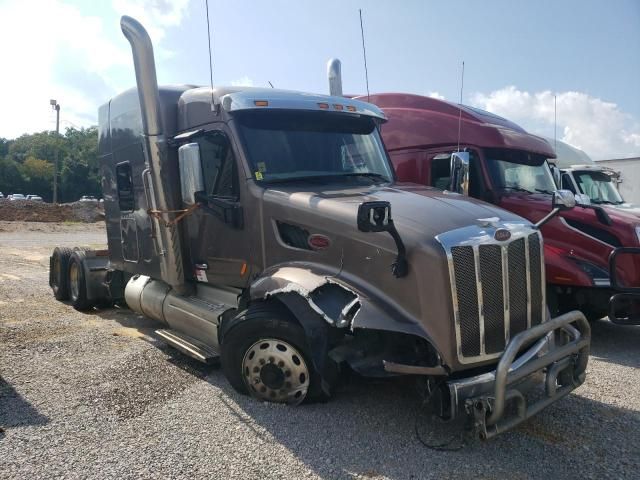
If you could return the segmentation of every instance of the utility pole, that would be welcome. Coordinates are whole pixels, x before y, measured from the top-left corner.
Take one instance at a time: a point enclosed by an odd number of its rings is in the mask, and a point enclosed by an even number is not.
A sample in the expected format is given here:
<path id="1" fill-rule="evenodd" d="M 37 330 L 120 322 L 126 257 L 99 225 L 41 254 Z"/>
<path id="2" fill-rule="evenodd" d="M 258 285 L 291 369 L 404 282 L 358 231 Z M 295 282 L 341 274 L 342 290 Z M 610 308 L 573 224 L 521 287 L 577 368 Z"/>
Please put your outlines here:
<path id="1" fill-rule="evenodd" d="M 54 165 L 53 184 L 53 204 L 57 203 L 57 188 L 58 166 L 59 150 L 59 146 L 56 146 L 55 155 Z M 59 125 L 60 109 L 60 105 L 55 99 L 51 99 L 50 104 L 56 112 L 56 141 L 58 140 L 59 134 Z"/>

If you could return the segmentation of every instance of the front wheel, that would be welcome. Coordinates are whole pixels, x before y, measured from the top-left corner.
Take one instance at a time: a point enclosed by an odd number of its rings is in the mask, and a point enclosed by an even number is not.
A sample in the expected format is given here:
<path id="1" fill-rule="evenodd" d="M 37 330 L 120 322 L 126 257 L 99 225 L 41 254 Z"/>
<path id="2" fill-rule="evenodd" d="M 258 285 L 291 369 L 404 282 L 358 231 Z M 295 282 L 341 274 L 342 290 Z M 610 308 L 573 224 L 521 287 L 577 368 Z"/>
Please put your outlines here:
<path id="1" fill-rule="evenodd" d="M 320 385 L 321 379 L 310 358 L 304 331 L 286 311 L 266 305 L 251 306 L 236 319 L 237 324 L 231 327 L 224 335 L 221 350 L 221 364 L 226 377 L 234 388 L 241 393 L 250 395 L 260 400 L 291 405 L 298 405 L 306 399 L 317 399 L 322 397 Z"/>

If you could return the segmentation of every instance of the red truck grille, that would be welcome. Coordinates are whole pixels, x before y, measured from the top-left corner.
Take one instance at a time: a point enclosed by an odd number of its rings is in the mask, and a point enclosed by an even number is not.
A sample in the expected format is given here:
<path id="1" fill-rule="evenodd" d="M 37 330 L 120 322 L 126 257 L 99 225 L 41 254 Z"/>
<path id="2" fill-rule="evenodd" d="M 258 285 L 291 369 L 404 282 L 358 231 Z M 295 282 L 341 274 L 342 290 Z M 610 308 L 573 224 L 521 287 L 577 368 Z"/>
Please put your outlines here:
<path id="1" fill-rule="evenodd" d="M 469 363 L 498 357 L 504 349 L 510 338 L 531 326 L 541 323 L 545 312 L 544 283 L 544 270 L 541 238 L 539 233 L 528 228 L 513 230 L 511 240 L 504 242 L 497 241 L 490 235 L 471 235 L 473 242 L 459 241 L 457 245 L 449 245 L 447 240 L 463 239 L 461 230 L 450 236 L 446 234 L 438 236 L 448 254 L 453 297 L 459 358 L 462 363 Z"/>

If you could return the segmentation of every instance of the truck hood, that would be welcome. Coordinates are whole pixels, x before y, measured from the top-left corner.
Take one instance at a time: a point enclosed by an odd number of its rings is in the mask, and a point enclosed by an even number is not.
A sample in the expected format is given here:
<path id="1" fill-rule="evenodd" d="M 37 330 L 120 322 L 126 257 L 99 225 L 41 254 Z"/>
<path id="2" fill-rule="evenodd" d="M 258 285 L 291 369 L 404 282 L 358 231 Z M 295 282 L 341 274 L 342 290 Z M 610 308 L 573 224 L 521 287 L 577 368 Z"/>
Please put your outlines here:
<path id="1" fill-rule="evenodd" d="M 359 205 L 364 202 L 375 201 L 388 201 L 391 205 L 392 217 L 400 234 L 410 237 L 432 238 L 446 231 L 477 223 L 482 218 L 497 217 L 501 220 L 523 222 L 522 217 L 487 203 L 461 195 L 443 191 L 430 187 L 408 183 L 400 183 L 387 186 L 362 186 L 346 188 L 342 185 L 325 186 L 321 189 L 311 190 L 306 186 L 304 192 L 299 188 L 288 186 L 273 187 L 265 192 L 265 201 L 287 202 L 290 206 L 304 209 L 308 218 L 314 217 L 313 222 L 336 221 L 347 225 L 343 227 L 357 232 L 356 217 Z"/>

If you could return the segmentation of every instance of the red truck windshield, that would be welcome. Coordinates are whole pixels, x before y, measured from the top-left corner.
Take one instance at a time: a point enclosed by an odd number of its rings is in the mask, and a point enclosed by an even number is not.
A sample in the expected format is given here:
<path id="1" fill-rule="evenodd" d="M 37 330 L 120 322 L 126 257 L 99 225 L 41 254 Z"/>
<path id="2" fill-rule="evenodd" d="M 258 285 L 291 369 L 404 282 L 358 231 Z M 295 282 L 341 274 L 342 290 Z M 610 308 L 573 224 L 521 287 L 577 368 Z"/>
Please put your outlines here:
<path id="1" fill-rule="evenodd" d="M 556 189 L 552 174 L 545 159 L 541 157 L 521 159 L 516 156 L 506 154 L 502 155 L 494 152 L 489 152 L 485 154 L 486 158 L 486 163 L 494 188 L 506 190 L 510 190 L 521 191 L 531 193 L 551 193 Z"/>
<path id="2" fill-rule="evenodd" d="M 316 177 L 347 177 L 366 178 L 370 181 L 387 182 L 393 180 L 393 174 L 383 147 L 374 121 L 367 117 L 324 112 L 284 111 L 267 110 L 244 112 L 236 115 L 243 140 L 255 179 L 261 181 L 283 181 Z"/>

